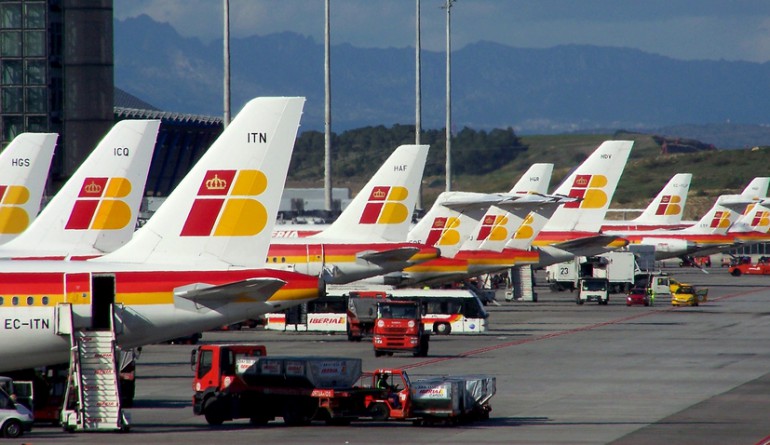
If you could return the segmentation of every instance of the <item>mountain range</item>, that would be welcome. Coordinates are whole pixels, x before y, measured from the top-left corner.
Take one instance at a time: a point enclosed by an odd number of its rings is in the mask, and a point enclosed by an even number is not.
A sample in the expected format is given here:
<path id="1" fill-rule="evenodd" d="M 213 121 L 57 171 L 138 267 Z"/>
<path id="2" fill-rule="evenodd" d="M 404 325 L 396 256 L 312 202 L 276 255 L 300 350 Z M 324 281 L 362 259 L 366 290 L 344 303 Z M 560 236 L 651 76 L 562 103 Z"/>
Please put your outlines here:
<path id="1" fill-rule="evenodd" d="M 463 128 L 486 129 L 513 127 L 520 134 L 545 134 L 579 132 L 609 132 L 620 129 L 695 138 L 722 148 L 740 148 L 770 144 L 767 107 L 770 102 L 770 63 L 724 61 L 684 61 L 627 48 L 568 45 L 542 49 L 519 48 L 488 42 L 480 42 L 452 51 L 452 127 L 456 132 Z M 114 22 L 115 85 L 164 111 L 212 115 L 222 115 L 222 41 L 204 43 L 197 39 L 181 37 L 170 25 L 142 16 Z M 415 95 L 414 48 L 360 48 L 342 43 L 331 47 L 332 130 L 336 132 L 369 126 L 401 124 L 414 124 Z M 231 83 L 233 115 L 251 97 L 263 95 L 307 96 L 301 131 L 324 129 L 324 45 L 294 32 L 231 39 Z M 422 128 L 442 129 L 445 124 L 445 53 L 422 51 Z"/>

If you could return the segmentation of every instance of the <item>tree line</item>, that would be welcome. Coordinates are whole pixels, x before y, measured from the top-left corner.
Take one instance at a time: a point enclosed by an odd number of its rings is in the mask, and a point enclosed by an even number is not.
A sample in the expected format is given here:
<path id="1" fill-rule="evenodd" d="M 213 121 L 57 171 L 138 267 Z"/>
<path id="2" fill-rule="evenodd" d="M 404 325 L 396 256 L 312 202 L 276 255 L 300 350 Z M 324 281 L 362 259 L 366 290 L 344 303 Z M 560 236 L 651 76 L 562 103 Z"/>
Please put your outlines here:
<path id="1" fill-rule="evenodd" d="M 336 178 L 347 178 L 373 173 L 399 145 L 415 143 L 415 127 L 411 125 L 395 125 L 389 128 L 381 125 L 350 130 L 337 134 L 332 132 L 331 149 L 332 175 Z M 451 137 L 452 174 L 481 174 L 491 172 L 511 161 L 528 147 L 522 143 L 511 127 L 486 131 L 465 127 Z M 289 172 L 290 180 L 311 180 L 324 177 L 324 133 L 317 131 L 308 131 L 300 134 L 297 139 Z M 420 143 L 430 145 L 429 153 L 424 176 L 444 175 L 446 138 L 444 129 L 422 131 Z"/>

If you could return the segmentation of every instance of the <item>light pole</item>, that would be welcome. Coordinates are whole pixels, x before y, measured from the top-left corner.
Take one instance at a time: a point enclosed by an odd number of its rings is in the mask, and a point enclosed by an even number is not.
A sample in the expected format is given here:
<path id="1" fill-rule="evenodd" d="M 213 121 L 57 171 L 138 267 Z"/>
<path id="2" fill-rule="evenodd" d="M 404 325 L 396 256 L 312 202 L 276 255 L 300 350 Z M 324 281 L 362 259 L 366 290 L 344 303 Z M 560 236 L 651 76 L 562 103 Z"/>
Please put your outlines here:
<path id="1" fill-rule="evenodd" d="M 332 210 L 332 194 L 331 171 L 331 110 L 330 106 L 331 96 L 330 69 L 330 0 L 325 0 L 325 57 L 324 61 L 325 77 L 325 135 L 324 158 L 324 183 L 325 209 L 330 217 Z"/>
<path id="2" fill-rule="evenodd" d="M 446 11 L 446 162 L 445 166 L 446 174 L 446 182 L 445 191 L 451 191 L 451 41 L 450 37 L 451 29 L 451 8 L 455 0 L 446 0 L 445 6 L 443 7 Z"/>
<path id="3" fill-rule="evenodd" d="M 230 55 L 229 40 L 230 36 L 229 23 L 229 0 L 223 0 L 224 20 L 223 50 L 224 64 L 224 89 L 223 106 L 224 110 L 223 119 L 223 128 L 226 128 L 230 121 Z"/>
<path id="4" fill-rule="evenodd" d="M 421 28 L 420 0 L 416 0 L 416 33 L 415 56 L 416 65 L 415 84 L 416 105 L 415 112 L 415 144 L 419 146 L 421 138 Z M 416 208 L 418 212 L 422 212 L 422 185 L 421 183 L 418 189 L 418 194 L 416 202 Z"/>

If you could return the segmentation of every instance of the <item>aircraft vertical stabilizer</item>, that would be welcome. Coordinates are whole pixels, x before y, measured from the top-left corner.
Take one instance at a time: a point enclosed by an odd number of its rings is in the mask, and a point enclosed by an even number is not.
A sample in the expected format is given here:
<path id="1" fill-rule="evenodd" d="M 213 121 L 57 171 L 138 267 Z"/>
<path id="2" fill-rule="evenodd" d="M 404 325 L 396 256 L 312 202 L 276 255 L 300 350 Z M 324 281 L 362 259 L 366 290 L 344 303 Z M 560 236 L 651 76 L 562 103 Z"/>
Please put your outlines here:
<path id="1" fill-rule="evenodd" d="M 384 241 L 402 242 L 407 236 L 422 179 L 429 145 L 402 145 L 396 149 L 331 226 L 319 233 L 310 237 L 314 239 L 379 242 Z"/>
<path id="2" fill-rule="evenodd" d="M 113 127 L 49 203 L 29 229 L 16 239 L 0 247 L 0 255 L 4 257 L 65 257 L 73 255 L 99 255 L 116 249 L 130 240 L 135 230 L 137 217 L 160 124 L 160 120 L 124 120 L 117 123 Z"/>
<path id="3" fill-rule="evenodd" d="M 556 211 L 545 227 L 544 231 L 575 231 L 598 232 L 604 219 L 633 145 L 633 141 L 605 141 L 558 187 L 554 194 L 580 198 L 579 202 L 566 203 Z"/>
<path id="4" fill-rule="evenodd" d="M 228 266 L 259 267 L 264 265 L 272 231 L 281 197 L 305 99 L 300 97 L 290 98 L 271 97 L 251 99 L 150 219 L 134 236 L 130 242 L 113 253 L 90 261 L 171 264 L 185 264 L 189 269 Z"/>
<path id="5" fill-rule="evenodd" d="M 516 204 L 517 200 L 513 199 L 513 206 L 503 208 L 497 205 L 490 206 L 473 231 L 473 235 L 463 244 L 462 250 L 477 250 L 481 249 L 499 252 L 503 250 L 508 242 L 524 223 L 528 215 L 538 204 L 528 205 Z M 554 164 L 540 163 L 531 166 L 521 177 L 510 191 L 510 195 L 519 196 L 529 194 L 546 194 L 550 181 Z"/>
<path id="6" fill-rule="evenodd" d="M 648 206 L 641 215 L 629 223 L 634 224 L 660 225 L 662 226 L 679 224 L 682 220 L 683 214 L 692 177 L 691 173 L 678 173 L 672 177 L 651 203 Z"/>
<path id="7" fill-rule="evenodd" d="M 0 157 L 0 244 L 6 243 L 25 231 L 36 217 L 40 209 L 41 201 L 58 135 L 54 133 L 21 133 L 4 149 Z"/>
<path id="8" fill-rule="evenodd" d="M 426 214 L 409 232 L 407 241 L 431 245 L 440 248 L 442 257 L 452 258 L 456 255 L 491 205 L 504 199 L 505 195 L 488 194 L 468 192 L 442 192 L 437 198 L 431 208 Z"/>
<path id="9" fill-rule="evenodd" d="M 552 163 L 537 163 L 530 166 L 530 167 L 517 182 L 511 190 L 510 193 L 515 194 L 536 193 L 541 194 L 547 194 L 554 166 Z"/>

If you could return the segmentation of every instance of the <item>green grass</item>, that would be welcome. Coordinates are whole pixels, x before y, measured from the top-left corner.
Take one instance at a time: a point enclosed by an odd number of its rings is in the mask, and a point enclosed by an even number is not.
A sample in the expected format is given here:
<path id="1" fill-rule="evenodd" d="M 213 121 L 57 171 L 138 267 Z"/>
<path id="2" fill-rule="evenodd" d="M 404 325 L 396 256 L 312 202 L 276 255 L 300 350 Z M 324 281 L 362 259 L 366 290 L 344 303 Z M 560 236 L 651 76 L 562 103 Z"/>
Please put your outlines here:
<path id="1" fill-rule="evenodd" d="M 541 162 L 554 163 L 554 170 L 550 190 L 554 189 L 573 168 L 579 164 L 606 139 L 627 139 L 636 141 L 612 202 L 611 208 L 644 208 L 675 173 L 693 173 L 693 178 L 685 211 L 685 219 L 697 219 L 711 206 L 718 195 L 728 193 L 739 193 L 754 177 L 770 176 L 770 149 L 746 150 L 722 150 L 683 154 L 662 154 L 661 149 L 649 135 L 622 134 L 530 136 L 521 137 L 522 142 L 530 147 L 514 160 L 485 175 L 453 175 L 452 190 L 483 192 L 507 192 L 531 164 Z M 445 186 L 445 177 L 441 175 L 423 178 L 423 207 L 427 209 Z M 369 178 L 358 177 L 340 186 L 349 186 L 354 195 Z M 323 184 L 322 178 L 315 178 L 316 184 Z"/>

